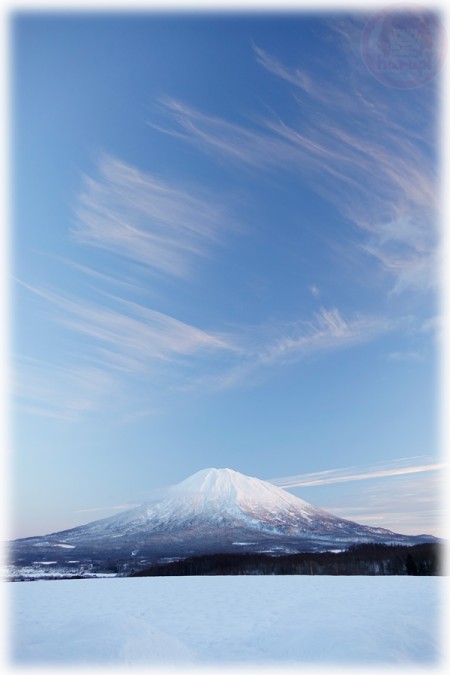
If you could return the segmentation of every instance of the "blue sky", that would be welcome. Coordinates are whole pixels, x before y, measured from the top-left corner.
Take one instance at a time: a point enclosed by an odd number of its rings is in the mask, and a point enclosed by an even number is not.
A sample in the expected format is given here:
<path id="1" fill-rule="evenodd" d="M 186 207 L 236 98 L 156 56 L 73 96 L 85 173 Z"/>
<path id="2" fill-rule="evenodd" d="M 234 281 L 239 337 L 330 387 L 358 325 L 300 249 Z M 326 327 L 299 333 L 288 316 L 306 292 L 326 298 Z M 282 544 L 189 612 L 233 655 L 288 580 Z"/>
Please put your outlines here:
<path id="1" fill-rule="evenodd" d="M 338 12 L 331 14 L 15 14 L 12 19 L 11 93 L 13 126 L 12 331 L 14 395 L 12 419 L 13 458 L 12 537 L 42 534 L 103 517 L 150 498 L 155 491 L 207 466 L 227 467 L 284 485 L 295 494 L 338 515 L 408 533 L 440 533 L 441 459 L 438 440 L 439 300 L 439 79 L 409 90 L 388 86 L 371 75 L 361 55 L 362 32 L 370 15 Z"/>

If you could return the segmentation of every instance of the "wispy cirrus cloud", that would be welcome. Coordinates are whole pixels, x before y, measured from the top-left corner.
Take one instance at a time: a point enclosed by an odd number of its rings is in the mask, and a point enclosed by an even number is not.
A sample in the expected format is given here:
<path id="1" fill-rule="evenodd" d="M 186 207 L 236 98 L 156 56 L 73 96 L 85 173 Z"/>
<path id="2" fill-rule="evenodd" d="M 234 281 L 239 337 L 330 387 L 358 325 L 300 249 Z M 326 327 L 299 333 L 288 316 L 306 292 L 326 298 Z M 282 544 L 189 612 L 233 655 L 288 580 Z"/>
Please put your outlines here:
<path id="1" fill-rule="evenodd" d="M 303 68 L 296 66 L 289 67 L 260 47 L 253 45 L 256 60 L 271 75 L 280 79 L 290 87 L 299 109 L 286 120 L 276 114 L 254 117 L 238 123 L 205 113 L 174 99 L 165 98 L 159 101 L 167 122 L 163 125 L 150 124 L 154 127 L 194 145 L 220 161 L 226 160 L 245 168 L 258 171 L 285 171 L 295 175 L 335 206 L 337 210 L 357 228 L 353 245 L 364 255 L 370 256 L 393 281 L 391 292 L 397 294 L 408 290 L 427 291 L 438 282 L 437 229 L 438 178 L 435 158 L 433 129 L 425 125 L 433 116 L 423 102 L 416 106 L 405 106 L 405 102 L 394 95 L 382 96 L 361 61 L 352 52 L 349 67 L 353 77 L 351 86 L 333 70 L 333 79 L 313 77 Z"/>
<path id="2" fill-rule="evenodd" d="M 74 512 L 75 513 L 85 514 L 92 513 L 112 512 L 113 513 L 117 511 L 125 511 L 133 508 L 139 505 L 138 503 L 132 503 L 126 503 L 118 505 L 114 505 L 105 507 L 95 507 L 83 509 L 79 509 Z"/>
<path id="3" fill-rule="evenodd" d="M 357 315 L 350 319 L 345 318 L 336 307 L 328 309 L 323 307 L 308 321 L 304 320 L 285 325 L 282 336 L 277 338 L 260 352 L 259 359 L 262 363 L 270 363 L 282 361 L 286 359 L 298 359 L 308 354 L 343 348 L 371 340 L 392 329 L 394 325 L 393 322 L 383 317 L 366 315 Z"/>
<path id="4" fill-rule="evenodd" d="M 257 60 L 267 71 L 294 85 L 294 94 L 302 113 L 292 125 L 260 120 L 281 136 L 310 149 L 311 154 L 339 162 L 343 180 L 354 180 L 356 185 L 376 191 L 382 189 L 384 195 L 392 200 L 398 200 L 402 195 L 416 204 L 429 207 L 431 201 L 436 199 L 437 166 L 431 155 L 435 138 L 428 125 L 434 118 L 431 101 L 429 107 L 421 101 L 417 107 L 412 107 L 389 90 L 389 97 L 383 96 L 379 89 L 372 90 L 370 86 L 371 79 L 361 59 L 355 57 L 354 53 L 343 53 L 343 59 L 347 58 L 347 67 L 354 77 L 350 89 L 346 81 L 335 72 L 333 79 L 309 76 L 305 69 L 297 66 L 289 68 L 260 48 L 254 45 L 254 49 Z M 405 233 L 414 240 L 423 240 L 424 232 L 417 224 L 413 224 L 405 230 L 404 223 L 393 229 L 381 222 L 378 227 L 385 229 L 384 235 L 402 238 Z M 361 178 L 371 177 L 383 181 L 381 186 L 358 181 L 358 173 L 362 173 Z M 332 116 L 326 112 L 333 101 Z"/>
<path id="5" fill-rule="evenodd" d="M 206 351 L 236 351 L 240 348 L 226 335 L 205 331 L 176 319 L 166 314 L 118 297 L 106 294 L 103 302 L 94 303 L 51 290 L 44 290 L 19 282 L 29 290 L 44 299 L 55 308 L 54 321 L 76 333 L 90 337 L 89 350 L 94 353 L 110 368 L 132 372 L 147 371 L 155 361 L 168 363 Z"/>
<path id="6" fill-rule="evenodd" d="M 378 465 L 370 467 L 348 467 L 340 469 L 336 469 L 281 478 L 270 479 L 270 482 L 280 487 L 287 488 L 317 486 L 388 477 L 442 470 L 446 465 L 442 463 L 417 463 L 417 458 L 411 458 L 409 459 L 395 460 L 389 462 L 383 466 Z"/>
<path id="7" fill-rule="evenodd" d="M 122 408 L 121 415 L 125 419 L 156 414 L 159 409 L 158 400 L 163 392 L 192 390 L 213 391 L 242 386 L 251 386 L 265 378 L 271 369 L 295 363 L 312 356 L 343 349 L 375 339 L 384 332 L 395 329 L 395 325 L 382 317 L 358 315 L 346 319 L 337 308 L 322 308 L 308 320 L 260 324 L 256 326 L 234 326 L 233 330 L 223 331 L 200 328 L 138 303 L 98 290 L 96 302 L 92 297 L 88 300 L 52 289 L 41 289 L 19 281 L 21 286 L 45 303 L 47 316 L 64 331 L 71 348 L 65 368 L 51 367 L 37 369 L 29 361 L 20 365 L 21 377 L 19 391 L 23 409 L 31 413 L 73 419 L 105 406 Z M 133 407 L 120 405 L 121 397 L 129 398 Z M 38 386 L 40 379 L 46 381 L 43 387 Z"/>
<path id="8" fill-rule="evenodd" d="M 97 300 L 74 296 L 52 289 L 41 289 L 19 281 L 20 286 L 26 289 L 44 303 L 46 317 L 60 330 L 59 344 L 64 347 L 59 355 L 59 361 L 64 360 L 64 365 L 18 357 L 15 362 L 15 392 L 20 409 L 28 414 L 70 421 L 94 414 L 116 411 L 116 419 L 125 421 L 160 413 L 161 399 L 187 378 L 221 360 L 223 354 L 229 357 L 238 354 L 241 348 L 230 335 L 204 330 L 142 305 L 107 293 L 97 293 Z"/>
<path id="9" fill-rule="evenodd" d="M 97 171 L 94 177 L 84 175 L 83 188 L 75 208 L 76 220 L 72 234 L 78 242 L 106 250 L 140 264 L 155 272 L 180 278 L 189 277 L 192 273 L 194 260 L 210 255 L 211 247 L 223 243 L 223 233 L 229 226 L 231 220 L 215 195 L 206 194 L 197 188 L 179 186 L 143 171 L 114 157 L 102 154 L 98 162 Z"/>
<path id="10" fill-rule="evenodd" d="M 269 123 L 270 129 L 304 150 L 306 140 L 313 145 L 315 158 L 323 157 L 323 174 L 331 178 L 330 168 L 338 171 L 339 179 L 327 181 L 321 189 L 324 196 L 334 202 L 338 209 L 369 236 L 359 245 L 373 257 L 394 280 L 393 294 L 406 290 L 425 291 L 437 284 L 439 263 L 437 256 L 438 169 L 434 155 L 436 129 L 433 125 L 434 114 L 431 101 L 418 100 L 416 105 L 410 105 L 390 91 L 388 96 L 383 96 L 378 87 L 373 93 L 370 79 L 356 47 L 360 45 L 364 23 L 357 25 L 346 22 L 336 22 L 333 27 L 340 40 L 336 44 L 353 77 L 351 90 L 339 77 L 332 82 L 328 79 L 311 78 L 299 67 L 289 68 L 259 47 L 253 46 L 257 60 L 268 72 L 290 83 L 299 93 L 298 101 L 302 111 L 308 111 L 307 102 L 314 103 L 313 113 L 302 116 L 301 127 L 297 124 Z M 329 102 L 333 101 L 333 116 L 328 115 Z M 345 184 L 353 188 L 351 192 L 340 190 Z"/>
<path id="11" fill-rule="evenodd" d="M 305 72 L 298 68 L 290 69 L 286 68 L 278 59 L 253 43 L 252 46 L 257 61 L 269 72 L 293 85 L 302 89 L 310 93 L 316 92 L 317 88 L 314 84 L 313 79 Z"/>
<path id="12" fill-rule="evenodd" d="M 392 477 L 380 478 L 373 484 L 363 483 L 349 494 L 327 495 L 320 502 L 321 507 L 337 515 L 366 525 L 383 527 L 406 534 L 431 534 L 438 537 L 447 537 L 444 496 L 447 485 L 445 471 L 441 469 L 423 473 L 397 474 Z"/>
<path id="13" fill-rule="evenodd" d="M 420 352 L 416 351 L 398 351 L 394 352 L 389 352 L 386 358 L 391 361 L 419 361 L 423 360 L 424 356 Z"/>
<path id="14" fill-rule="evenodd" d="M 166 97 L 162 97 L 158 102 L 164 116 L 164 125 L 148 120 L 148 125 L 157 130 L 180 139 L 193 145 L 217 159 L 223 158 L 233 162 L 253 169 L 270 168 L 274 169 L 279 167 L 281 157 L 292 163 L 295 159 L 295 154 L 288 143 L 263 129 L 258 125 L 245 126 L 213 115 L 209 115 L 198 110 L 177 99 Z"/>
<path id="15" fill-rule="evenodd" d="M 61 365 L 28 357 L 19 357 L 15 359 L 14 375 L 12 379 L 13 395 L 17 397 L 21 411 L 34 416 L 51 418 L 57 420 L 72 422 L 93 413 L 103 410 L 110 402 L 116 387 L 116 381 L 107 370 L 84 361 L 76 363 Z"/>
<path id="16" fill-rule="evenodd" d="M 395 322 L 381 316 L 357 315 L 347 319 L 337 308 L 328 309 L 323 307 L 309 319 L 247 327 L 241 327 L 240 335 L 235 335 L 235 341 L 239 346 L 238 357 L 230 368 L 211 374 L 203 375 L 189 384 L 188 388 L 228 389 L 245 384 L 247 386 L 261 379 L 270 368 L 292 365 L 310 357 L 321 355 L 365 343 L 375 339 L 384 333 L 395 330 Z"/>
<path id="17" fill-rule="evenodd" d="M 125 274 L 117 275 L 100 271 L 99 269 L 95 269 L 88 265 L 75 261 L 63 256 L 54 255 L 45 253 L 45 256 L 60 263 L 67 269 L 73 269 L 76 273 L 81 272 L 79 279 L 83 279 L 88 284 L 90 279 L 96 288 L 102 287 L 109 288 L 113 287 L 119 288 L 123 291 L 141 295 L 144 289 L 147 296 L 151 291 L 147 285 L 140 284 L 138 275 L 130 276 Z"/>
<path id="18" fill-rule="evenodd" d="M 354 466 L 274 479 L 268 481 L 278 486 L 289 489 L 306 488 L 314 490 L 314 495 L 306 499 L 341 517 L 368 525 L 382 527 L 406 534 L 432 534 L 439 537 L 445 536 L 443 499 L 446 483 L 447 464 L 443 462 L 435 462 L 425 455 L 394 460 L 369 466 Z M 345 489 L 339 487 L 343 484 L 348 484 Z"/>

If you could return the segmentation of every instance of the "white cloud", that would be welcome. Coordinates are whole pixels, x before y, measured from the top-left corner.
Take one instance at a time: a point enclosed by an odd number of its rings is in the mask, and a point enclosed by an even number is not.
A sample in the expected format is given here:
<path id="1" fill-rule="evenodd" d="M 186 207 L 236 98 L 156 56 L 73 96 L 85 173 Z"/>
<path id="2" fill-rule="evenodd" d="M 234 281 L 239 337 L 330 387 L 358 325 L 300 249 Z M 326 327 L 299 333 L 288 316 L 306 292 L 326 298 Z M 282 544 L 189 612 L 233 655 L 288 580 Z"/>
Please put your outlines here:
<path id="1" fill-rule="evenodd" d="M 121 418 L 131 420 L 137 415 L 155 414 L 161 404 L 155 399 L 155 392 L 197 390 L 207 391 L 254 384 L 267 376 L 268 369 L 298 362 L 309 356 L 345 348 L 372 340 L 395 326 L 384 318 L 360 315 L 345 319 L 337 308 L 322 308 L 309 320 L 234 327 L 233 333 L 202 329 L 140 304 L 103 292 L 99 293 L 97 302 L 76 297 L 50 289 L 42 289 L 18 282 L 53 309 L 51 316 L 53 322 L 63 328 L 73 350 L 74 336 L 83 336 L 72 353 L 66 353 L 68 366 L 64 369 L 48 366 L 46 375 L 41 367 L 40 376 L 45 383 L 41 388 L 29 361 L 21 365 L 21 384 L 19 391 L 23 409 L 32 413 L 74 419 L 85 413 L 103 408 L 107 401 L 110 408 L 119 407 L 121 398 L 129 398 L 128 406 L 122 406 Z M 143 397 L 135 392 L 146 389 Z M 133 412 L 129 409 L 133 400 Z"/>
<path id="2" fill-rule="evenodd" d="M 420 352 L 414 351 L 398 351 L 394 352 L 390 352 L 387 356 L 388 360 L 395 361 L 419 361 L 423 360 L 423 356 Z"/>
<path id="3" fill-rule="evenodd" d="M 52 321 L 63 328 L 64 332 L 60 339 L 65 360 L 64 366 L 41 362 L 31 359 L 17 359 L 15 367 L 17 399 L 22 410 L 30 414 L 74 421 L 93 412 L 117 411 L 117 419 L 132 421 L 134 417 L 159 413 L 162 393 L 167 393 L 174 382 L 178 386 L 187 377 L 208 367 L 223 354 L 238 355 L 241 349 L 229 335 L 200 329 L 161 312 L 111 295 L 101 294 L 101 301 L 96 302 L 70 296 L 54 290 L 44 290 L 19 282 L 24 287 L 45 301 L 47 318 L 50 308 Z M 72 352 L 67 351 L 67 345 L 71 345 Z"/>
<path id="4" fill-rule="evenodd" d="M 443 469 L 427 473 L 403 474 L 377 480 L 375 485 L 361 485 L 361 489 L 353 490 L 351 494 L 336 496 L 328 495 L 321 503 L 321 507 L 339 516 L 368 525 L 379 526 L 406 534 L 429 534 L 445 538 L 447 534 L 444 498 L 446 487 L 445 473 Z"/>
<path id="5" fill-rule="evenodd" d="M 325 180 L 317 189 L 360 228 L 369 234 L 366 251 L 373 255 L 394 279 L 394 292 L 402 292 L 407 289 L 425 291 L 438 283 L 436 258 L 438 185 L 436 163 L 432 158 L 436 137 L 436 128 L 432 128 L 434 117 L 432 98 L 409 105 L 394 95 L 385 98 L 377 87 L 373 94 L 367 82 L 367 73 L 358 54 L 354 54 L 353 47 L 361 41 L 360 27 L 348 23 L 333 26 L 342 39 L 335 43 L 346 77 L 351 73 L 352 89 L 339 75 L 332 82 L 316 77 L 313 81 L 301 68 L 288 68 L 262 49 L 254 47 L 258 62 L 269 72 L 293 85 L 299 93 L 298 101 L 302 108 L 301 122 L 297 124 L 269 121 L 266 125 L 279 136 L 290 141 L 319 164 Z M 313 114 L 308 114 L 307 103 L 315 102 Z M 329 101 L 333 101 L 331 118 L 329 111 Z"/>
<path id="6" fill-rule="evenodd" d="M 254 327 L 241 327 L 241 332 L 234 337 L 234 342 L 239 345 L 238 358 L 230 368 L 211 375 L 203 375 L 190 383 L 189 388 L 225 389 L 243 385 L 248 386 L 260 381 L 266 369 L 297 363 L 308 357 L 347 348 L 373 340 L 384 333 L 395 329 L 395 323 L 382 317 L 363 315 L 358 315 L 350 319 L 344 318 L 337 308 L 326 309 L 322 307 L 309 321 L 305 320 L 262 325 Z"/>
<path id="7" fill-rule="evenodd" d="M 288 69 L 279 61 L 267 52 L 253 43 L 253 49 L 255 53 L 257 61 L 267 70 L 273 74 L 298 87 L 310 93 L 315 91 L 312 79 L 304 72 L 298 68 L 292 69 Z"/>
<path id="8" fill-rule="evenodd" d="M 323 307 L 315 313 L 311 321 L 303 321 L 286 325 L 283 329 L 283 334 L 261 350 L 259 354 L 260 363 L 274 363 L 286 360 L 297 360 L 309 354 L 325 351 L 331 351 L 372 340 L 387 331 L 392 330 L 393 326 L 392 322 L 382 317 L 363 315 L 358 315 L 351 319 L 345 319 L 337 308 L 328 309 Z"/>
<path id="9" fill-rule="evenodd" d="M 74 421 L 102 409 L 115 392 L 115 382 L 113 377 L 103 368 L 96 367 L 86 362 L 61 366 L 31 358 L 20 357 L 15 359 L 13 371 L 13 395 L 17 398 L 19 410 L 28 414 L 61 420 Z"/>
<path id="10" fill-rule="evenodd" d="M 421 330 L 425 333 L 441 333 L 442 331 L 443 317 L 440 315 L 436 315 L 425 320 L 422 325 Z"/>
<path id="11" fill-rule="evenodd" d="M 259 125 L 248 127 L 231 122 L 219 117 L 203 113 L 180 101 L 166 97 L 160 100 L 161 108 L 166 119 L 166 125 L 162 127 L 149 120 L 148 125 L 162 132 L 181 139 L 218 158 L 224 157 L 228 160 L 250 169 L 273 168 L 278 169 L 281 159 L 292 164 L 296 156 L 290 144 L 263 129 Z"/>
<path id="12" fill-rule="evenodd" d="M 396 476 L 442 470 L 446 466 L 442 463 L 425 463 L 417 464 L 417 457 L 405 460 L 396 460 L 389 462 L 386 466 L 360 467 L 349 467 L 341 469 L 336 469 L 281 478 L 271 479 L 270 482 L 280 487 L 286 488 L 316 486 L 331 484 L 342 483 L 379 478 L 384 478 L 392 476 Z"/>
<path id="13" fill-rule="evenodd" d="M 348 76 L 335 77 L 333 82 L 317 77 L 313 80 L 303 68 L 286 66 L 258 46 L 253 46 L 257 60 L 271 75 L 281 79 L 295 89 L 300 114 L 287 121 L 278 118 L 276 113 L 240 124 L 203 113 L 179 101 L 164 98 L 161 102 L 168 121 L 165 128 L 153 126 L 194 145 L 220 161 L 225 159 L 248 169 L 290 171 L 335 206 L 339 212 L 359 229 L 358 246 L 375 260 L 393 281 L 392 293 L 427 291 L 438 283 L 436 258 L 437 234 L 437 170 L 433 157 L 434 143 L 432 102 L 407 107 L 402 99 L 380 95 L 379 88 L 371 89 L 372 78 L 354 57 L 341 72 L 353 75 L 351 89 Z"/>
<path id="14" fill-rule="evenodd" d="M 104 507 L 96 507 L 76 510 L 74 513 L 91 513 L 106 512 L 125 511 L 134 508 L 140 504 L 134 503 L 126 503 L 124 504 L 116 505 Z"/>
<path id="15" fill-rule="evenodd" d="M 98 163 L 97 177 L 84 176 L 84 188 L 78 199 L 76 210 L 76 222 L 73 233 L 77 241 L 106 250 L 160 273 L 182 278 L 190 277 L 193 270 L 193 263 L 196 259 L 210 255 L 211 247 L 223 242 L 223 233 L 228 227 L 228 217 L 215 196 L 203 194 L 197 189 L 176 186 L 108 155 L 102 155 Z"/>
<path id="16" fill-rule="evenodd" d="M 269 480 L 274 484 L 287 489 L 308 488 L 314 490 L 314 496 L 306 496 L 304 491 L 301 496 L 338 516 L 371 526 L 379 526 L 406 534 L 430 534 L 440 537 L 445 537 L 444 517 L 445 513 L 444 497 L 446 486 L 446 464 L 442 462 L 430 461 L 430 457 L 421 456 L 394 460 L 371 466 L 354 466 Z M 343 484 L 348 484 L 346 489 L 339 488 Z"/>
<path id="17" fill-rule="evenodd" d="M 180 358 L 198 353 L 218 350 L 237 351 L 237 347 L 228 336 L 202 330 L 165 314 L 124 299 L 108 295 L 109 305 L 89 302 L 50 290 L 41 290 L 22 283 L 21 284 L 53 305 L 57 310 L 53 319 L 72 331 L 83 334 L 92 339 L 93 349 L 110 366 L 115 368 L 141 372 L 155 362 L 170 362 Z"/>

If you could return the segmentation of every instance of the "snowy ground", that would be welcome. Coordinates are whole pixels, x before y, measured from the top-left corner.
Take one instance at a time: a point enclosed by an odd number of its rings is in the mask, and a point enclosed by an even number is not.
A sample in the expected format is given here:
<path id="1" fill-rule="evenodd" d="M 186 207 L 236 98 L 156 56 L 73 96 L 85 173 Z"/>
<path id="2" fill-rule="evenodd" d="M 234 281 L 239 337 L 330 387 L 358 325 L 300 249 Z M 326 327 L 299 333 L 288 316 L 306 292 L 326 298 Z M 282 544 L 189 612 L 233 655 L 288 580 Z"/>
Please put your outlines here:
<path id="1" fill-rule="evenodd" d="M 36 665 L 173 665 L 179 667 L 229 665 L 339 665 L 433 666 L 439 664 L 440 652 L 439 608 L 446 578 L 432 577 L 225 576 L 221 577 L 122 578 L 9 583 L 11 663 L 15 666 Z"/>

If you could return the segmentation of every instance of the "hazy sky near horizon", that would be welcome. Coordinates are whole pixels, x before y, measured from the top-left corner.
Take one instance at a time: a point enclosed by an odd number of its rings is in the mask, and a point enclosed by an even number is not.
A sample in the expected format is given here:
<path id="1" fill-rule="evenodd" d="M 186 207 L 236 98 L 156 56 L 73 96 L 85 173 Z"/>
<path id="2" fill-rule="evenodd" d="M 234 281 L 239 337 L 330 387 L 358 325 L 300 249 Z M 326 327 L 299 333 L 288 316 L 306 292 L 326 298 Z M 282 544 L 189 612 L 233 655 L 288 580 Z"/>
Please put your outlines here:
<path id="1" fill-rule="evenodd" d="M 13 368 L 14 372 L 12 537 L 44 534 L 102 517 L 151 498 L 158 490 L 208 466 L 227 467 L 280 484 L 306 500 L 346 518 L 407 533 L 439 533 L 441 461 L 438 445 L 439 233 L 437 212 L 439 188 L 439 79 L 409 90 L 388 86 L 371 75 L 361 54 L 361 39 L 369 14 L 336 12 L 332 14 L 38 14 L 16 13 L 12 20 L 13 217 Z"/>

